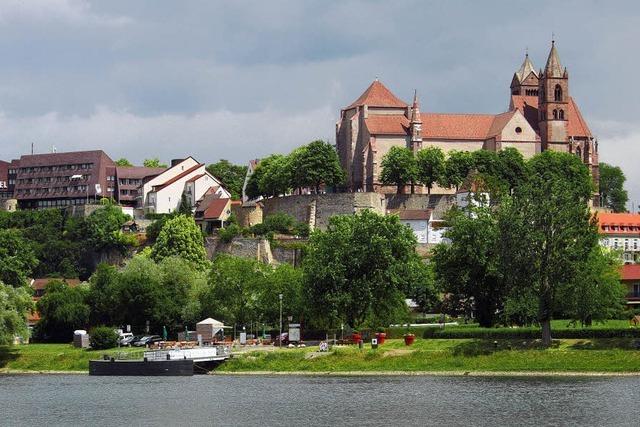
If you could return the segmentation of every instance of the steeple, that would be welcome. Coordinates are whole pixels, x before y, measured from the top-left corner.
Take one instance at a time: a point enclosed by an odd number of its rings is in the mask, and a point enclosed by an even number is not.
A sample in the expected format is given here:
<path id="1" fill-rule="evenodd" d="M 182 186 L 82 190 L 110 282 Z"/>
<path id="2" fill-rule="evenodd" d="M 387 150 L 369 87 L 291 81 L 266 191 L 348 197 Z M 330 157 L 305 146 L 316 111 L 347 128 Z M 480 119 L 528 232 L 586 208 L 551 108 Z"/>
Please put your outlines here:
<path id="1" fill-rule="evenodd" d="M 555 40 L 552 40 L 552 44 L 550 52 L 546 64 L 544 73 L 546 77 L 558 78 L 562 78 L 564 74 L 564 71 L 561 63 L 559 57 L 557 50 L 555 46 Z"/>
<path id="2" fill-rule="evenodd" d="M 510 87 L 511 95 L 538 96 L 538 83 L 540 74 L 536 72 L 535 68 L 528 54 L 528 50 L 527 49 L 522 65 L 514 74 Z"/>
<path id="3" fill-rule="evenodd" d="M 525 58 L 520 68 L 516 73 L 516 75 L 521 83 L 527 77 L 528 77 L 530 73 L 534 73 L 538 77 L 539 77 L 532 62 L 529 57 L 528 52 L 525 54 Z"/>
<path id="4" fill-rule="evenodd" d="M 423 142 L 421 131 L 422 122 L 420 113 L 419 108 L 419 103 L 417 95 L 417 90 L 414 90 L 414 97 L 412 106 L 410 126 L 411 138 L 411 146 L 414 152 L 422 148 L 422 140 Z"/>

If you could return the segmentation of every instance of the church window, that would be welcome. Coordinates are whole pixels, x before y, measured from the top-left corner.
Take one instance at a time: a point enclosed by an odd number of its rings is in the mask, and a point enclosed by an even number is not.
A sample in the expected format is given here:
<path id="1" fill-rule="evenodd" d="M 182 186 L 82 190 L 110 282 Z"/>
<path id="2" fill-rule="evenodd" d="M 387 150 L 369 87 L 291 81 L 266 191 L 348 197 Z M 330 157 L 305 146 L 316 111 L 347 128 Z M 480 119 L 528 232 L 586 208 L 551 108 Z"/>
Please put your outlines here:
<path id="1" fill-rule="evenodd" d="M 576 149 L 576 153 L 577 157 L 582 158 L 582 152 L 580 147 L 577 147 Z"/>
<path id="2" fill-rule="evenodd" d="M 560 109 L 559 112 L 559 118 L 560 120 L 564 120 L 564 110 Z"/>
<path id="3" fill-rule="evenodd" d="M 562 89 L 560 85 L 558 83 L 555 87 L 554 92 L 554 97 L 555 101 L 562 101 Z"/>
<path id="4" fill-rule="evenodd" d="M 555 109 L 553 111 L 553 119 L 556 120 L 558 119 L 558 111 L 559 110 Z"/>
<path id="5" fill-rule="evenodd" d="M 518 134 L 522 133 L 522 128 L 520 127 L 516 127 L 515 130 L 516 133 Z"/>

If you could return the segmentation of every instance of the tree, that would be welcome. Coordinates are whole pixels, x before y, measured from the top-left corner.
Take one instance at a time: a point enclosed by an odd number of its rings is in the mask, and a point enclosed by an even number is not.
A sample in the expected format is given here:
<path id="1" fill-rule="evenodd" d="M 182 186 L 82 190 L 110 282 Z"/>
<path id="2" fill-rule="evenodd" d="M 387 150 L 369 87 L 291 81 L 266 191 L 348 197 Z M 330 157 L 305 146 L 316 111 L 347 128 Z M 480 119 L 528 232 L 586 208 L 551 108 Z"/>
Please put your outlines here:
<path id="1" fill-rule="evenodd" d="M 0 345 L 12 344 L 13 340 L 15 336 L 28 336 L 27 323 L 26 314 L 33 309 L 31 294 L 26 286 L 14 287 L 15 286 L 5 284 L 0 281 Z"/>
<path id="2" fill-rule="evenodd" d="M 303 273 L 301 269 L 297 269 L 288 264 L 281 264 L 273 268 L 268 268 L 265 273 L 264 278 L 258 285 L 258 291 L 256 301 L 256 320 L 275 326 L 279 324 L 279 307 L 280 305 L 279 294 L 283 295 L 282 302 L 283 312 L 283 316 L 290 316 L 298 321 L 302 321 L 304 312 Z"/>
<path id="3" fill-rule="evenodd" d="M 609 208 L 616 212 L 626 212 L 626 204 L 628 200 L 628 196 L 627 192 L 624 188 L 626 178 L 620 167 L 610 165 L 606 163 L 599 163 L 599 171 L 600 175 L 599 184 L 600 202 L 601 206 Z"/>
<path id="4" fill-rule="evenodd" d="M 155 168 L 168 168 L 167 164 L 161 163 L 159 159 L 157 157 L 155 158 L 146 159 L 142 162 L 144 167 Z"/>
<path id="5" fill-rule="evenodd" d="M 430 194 L 433 186 L 436 183 L 441 183 L 445 172 L 445 156 L 443 151 L 439 147 L 431 146 L 417 152 L 417 175 L 418 181 L 425 185 L 428 190 L 428 194 Z"/>
<path id="6" fill-rule="evenodd" d="M 168 220 L 160 232 L 151 252 L 151 257 L 157 262 L 172 256 L 178 256 L 192 263 L 200 268 L 205 268 L 209 265 L 203 242 L 203 238 L 201 230 L 196 224 L 193 218 L 180 215 Z"/>
<path id="7" fill-rule="evenodd" d="M 226 189 L 231 193 L 232 199 L 239 200 L 242 195 L 242 190 L 247 170 L 247 166 L 235 165 L 224 159 L 220 159 L 217 163 L 210 164 L 206 168 L 208 172 L 219 180 L 225 189 Z"/>
<path id="8" fill-rule="evenodd" d="M 73 331 L 77 329 L 85 329 L 89 321 L 90 308 L 86 302 L 86 298 L 88 293 L 88 289 L 85 285 L 80 285 L 76 287 L 71 287 L 64 282 L 59 280 L 53 280 L 46 285 L 44 294 L 37 304 L 37 308 L 40 315 L 40 319 L 37 324 L 35 333 L 41 340 L 56 342 L 70 342 L 73 337 Z"/>
<path id="9" fill-rule="evenodd" d="M 508 147 L 498 152 L 499 168 L 501 177 L 504 182 L 506 182 L 510 193 L 518 186 L 524 183 L 526 180 L 527 175 L 526 166 L 522 153 L 513 147 Z"/>
<path id="10" fill-rule="evenodd" d="M 122 227 L 130 217 L 122 212 L 121 208 L 110 203 L 93 212 L 86 218 L 87 240 L 90 249 L 96 252 L 104 252 L 114 250 L 124 253 L 129 243 L 122 231 Z"/>
<path id="11" fill-rule="evenodd" d="M 91 308 L 90 317 L 90 323 L 93 325 L 102 325 L 100 324 L 114 325 L 118 324 L 121 319 L 120 313 L 119 288 L 119 273 L 116 267 L 104 263 L 100 263 L 89 281 L 89 291 L 87 297 L 87 302 Z"/>
<path id="12" fill-rule="evenodd" d="M 334 186 L 342 184 L 345 178 L 345 174 L 341 167 L 337 153 L 333 146 L 321 140 L 316 140 L 294 151 L 290 155 L 290 160 L 293 170 L 293 186 L 298 187 L 312 187 L 317 195 L 321 185 L 330 186 Z"/>
<path id="13" fill-rule="evenodd" d="M 133 165 L 128 159 L 124 158 L 121 158 L 115 161 L 116 166 L 123 167 L 133 167 Z"/>
<path id="14" fill-rule="evenodd" d="M 609 252 L 599 246 L 595 246 L 587 258 L 583 261 L 581 266 L 573 280 L 559 288 L 557 298 L 557 303 L 565 318 L 573 319 L 573 321 L 578 322 L 583 326 L 590 326 L 595 321 L 602 321 L 613 318 L 620 314 L 624 307 L 625 287 L 621 284 L 619 271 L 621 262 L 618 254 Z"/>
<path id="15" fill-rule="evenodd" d="M 411 184 L 413 193 L 413 185 L 417 179 L 417 174 L 418 170 L 416 160 L 411 150 L 407 148 L 394 146 L 389 151 L 383 158 L 381 163 L 382 169 L 380 177 L 383 184 L 388 185 L 396 185 L 398 194 L 402 193 L 406 184 Z"/>
<path id="16" fill-rule="evenodd" d="M 473 308 L 477 320 L 482 327 L 491 327 L 496 324 L 499 312 L 502 310 L 507 288 L 504 281 L 500 263 L 500 237 L 498 223 L 490 208 L 475 208 L 470 206 L 467 211 L 453 209 L 446 221 L 451 225 L 445 235 L 452 243 L 441 243 L 434 250 L 432 260 L 437 279 L 443 292 L 449 295 L 449 299 L 453 306 L 468 304 Z"/>
<path id="17" fill-rule="evenodd" d="M 375 314 L 376 321 L 397 321 L 399 313 L 406 311 L 404 291 L 411 287 L 406 274 L 407 264 L 414 262 L 416 242 L 413 232 L 407 227 L 401 224 L 397 216 L 381 216 L 366 210 L 355 215 L 335 216 L 330 218 L 327 230 L 314 232 L 309 240 L 308 253 L 303 262 L 307 306 L 311 316 L 319 326 L 336 327 L 343 323 L 353 326 L 360 326 Z"/>
<path id="18" fill-rule="evenodd" d="M 27 278 L 38 263 L 33 250 L 29 242 L 25 239 L 20 231 L 15 229 L 4 229 L 0 231 L 0 282 L 15 287 L 25 286 Z"/>
<path id="19" fill-rule="evenodd" d="M 258 185 L 261 194 L 265 197 L 271 197 L 283 195 L 289 192 L 291 188 L 292 179 L 291 174 L 292 172 L 290 158 L 282 155 L 274 154 L 262 160 L 258 166 L 256 172 L 261 169 L 259 177 L 260 179 Z"/>
<path id="20" fill-rule="evenodd" d="M 575 280 L 583 264 L 598 243 L 597 229 L 589 209 L 589 201 L 593 192 L 593 186 L 589 171 L 576 156 L 565 153 L 546 151 L 533 157 L 528 163 L 530 174 L 526 184 L 521 185 L 514 191 L 513 200 L 505 200 L 499 223 L 501 235 L 502 258 L 505 265 L 505 274 L 514 286 L 529 286 L 538 299 L 538 319 L 542 328 L 542 339 L 545 346 L 551 345 L 551 316 L 557 308 L 555 295 L 562 286 Z"/>
<path id="21" fill-rule="evenodd" d="M 182 193 L 181 200 L 177 210 L 176 213 L 178 215 L 192 216 L 193 214 L 193 210 L 191 204 L 188 199 L 186 193 Z"/>
<path id="22" fill-rule="evenodd" d="M 457 192 L 459 187 L 467 177 L 474 165 L 473 158 L 469 152 L 452 150 L 448 153 L 449 155 L 445 162 L 445 170 L 444 181 L 448 187 L 454 187 Z"/>

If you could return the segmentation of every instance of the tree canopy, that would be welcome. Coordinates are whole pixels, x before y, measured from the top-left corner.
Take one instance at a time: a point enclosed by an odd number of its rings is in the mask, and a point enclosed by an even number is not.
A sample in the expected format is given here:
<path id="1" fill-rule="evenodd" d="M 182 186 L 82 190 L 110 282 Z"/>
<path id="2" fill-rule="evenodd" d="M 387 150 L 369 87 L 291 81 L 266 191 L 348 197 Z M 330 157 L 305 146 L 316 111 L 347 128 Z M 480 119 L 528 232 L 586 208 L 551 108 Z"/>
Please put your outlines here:
<path id="1" fill-rule="evenodd" d="M 600 202 L 601 206 L 609 208 L 616 212 L 626 212 L 626 206 L 628 199 L 628 194 L 624 187 L 626 179 L 625 175 L 620 167 L 610 165 L 606 163 L 599 163 L 599 184 Z"/>
<path id="2" fill-rule="evenodd" d="M 242 195 L 242 190 L 247 171 L 247 166 L 239 165 L 235 165 L 225 159 L 221 159 L 217 163 L 209 164 L 206 168 L 208 172 L 219 180 L 225 189 L 226 189 L 231 193 L 232 199 L 239 200 Z"/>
<path id="3" fill-rule="evenodd" d="M 430 194 L 434 184 L 442 184 L 445 173 L 445 154 L 439 147 L 431 146 L 417 152 L 417 175 L 418 181 L 425 185 L 428 190 L 428 194 Z"/>
<path id="4" fill-rule="evenodd" d="M 474 159 L 470 152 L 453 150 L 448 153 L 448 156 L 445 162 L 445 174 L 444 181 L 448 187 L 453 187 L 457 191 L 468 175 L 474 166 Z"/>
<path id="5" fill-rule="evenodd" d="M 333 146 L 321 140 L 317 140 L 295 150 L 291 154 L 291 166 L 293 170 L 293 180 L 296 187 L 309 187 L 314 189 L 315 193 L 318 193 L 321 185 L 332 186 L 340 185 L 344 182 L 345 176 L 340 164 L 337 153 Z"/>
<path id="6" fill-rule="evenodd" d="M 397 188 L 397 193 L 401 194 L 407 184 L 411 184 L 413 189 L 413 185 L 417 181 L 418 173 L 418 166 L 416 160 L 412 151 L 408 148 L 393 146 L 383 158 L 381 164 L 382 170 L 380 176 L 381 182 L 386 185 L 395 185 Z"/>
<path id="7" fill-rule="evenodd" d="M 115 161 L 116 166 L 123 167 L 133 167 L 133 165 L 128 159 L 124 158 L 121 158 Z"/>
<path id="8" fill-rule="evenodd" d="M 208 267 L 208 262 L 206 253 L 203 242 L 202 232 L 195 222 L 193 218 L 182 215 L 179 215 L 170 219 L 164 224 L 152 249 L 151 256 L 157 263 L 168 257 L 177 256 L 181 257 L 197 266 L 204 267 Z"/>
<path id="9" fill-rule="evenodd" d="M 37 304 L 37 308 L 41 319 L 37 322 L 35 333 L 40 339 L 57 342 L 70 342 L 73 337 L 73 331 L 77 329 L 85 329 L 89 322 L 90 308 L 86 302 L 86 297 L 89 289 L 83 285 L 72 287 L 60 280 L 53 280 L 46 285 L 44 294 Z"/>
<path id="10" fill-rule="evenodd" d="M 155 168 L 168 168 L 167 164 L 163 163 L 160 162 L 159 158 L 155 157 L 156 158 L 151 158 L 143 160 L 143 165 L 144 167 Z"/>

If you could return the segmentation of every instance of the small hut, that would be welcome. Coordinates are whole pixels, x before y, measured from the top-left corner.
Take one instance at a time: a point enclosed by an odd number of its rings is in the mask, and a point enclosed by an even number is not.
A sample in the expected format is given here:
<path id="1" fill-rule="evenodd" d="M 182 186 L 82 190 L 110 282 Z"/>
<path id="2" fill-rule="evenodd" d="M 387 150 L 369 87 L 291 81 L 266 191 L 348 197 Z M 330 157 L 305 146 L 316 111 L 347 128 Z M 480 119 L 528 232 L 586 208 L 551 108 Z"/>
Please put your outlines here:
<path id="1" fill-rule="evenodd" d="M 223 323 L 219 321 L 212 318 L 207 318 L 196 324 L 196 334 L 201 336 L 203 343 L 210 343 L 216 341 L 222 340 L 223 334 L 223 330 L 226 328 Z"/>

